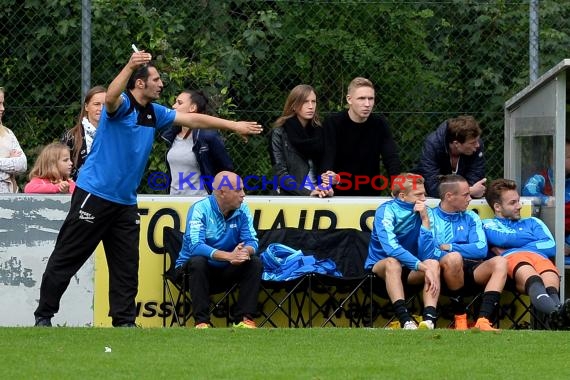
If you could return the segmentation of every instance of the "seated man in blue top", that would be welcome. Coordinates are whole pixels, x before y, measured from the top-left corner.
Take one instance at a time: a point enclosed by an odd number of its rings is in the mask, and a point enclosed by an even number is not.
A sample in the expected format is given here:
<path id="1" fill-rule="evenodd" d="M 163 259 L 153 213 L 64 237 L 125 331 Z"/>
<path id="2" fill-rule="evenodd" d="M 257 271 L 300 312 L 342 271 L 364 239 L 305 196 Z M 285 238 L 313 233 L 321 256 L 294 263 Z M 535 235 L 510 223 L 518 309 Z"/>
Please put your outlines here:
<path id="1" fill-rule="evenodd" d="M 424 284 L 423 291 L 423 299 L 424 303 L 423 320 L 418 327 L 422 329 L 434 329 L 437 317 L 436 310 L 440 287 L 439 270 L 438 262 L 434 258 L 434 250 L 433 237 L 431 230 L 431 210 L 425 204 L 426 196 L 423 177 L 410 173 L 405 173 L 398 176 L 399 182 L 393 184 L 392 195 L 394 199 L 383 203 L 376 211 L 365 268 L 371 271 L 385 281 L 388 295 L 393 305 L 395 313 L 403 329 L 416 330 L 418 326 L 406 308 L 404 289 L 403 284 L 418 285 Z"/>
<path id="2" fill-rule="evenodd" d="M 128 62 L 108 86 L 105 103 L 91 151 L 79 172 L 68 215 L 61 228 L 53 251 L 46 266 L 42 279 L 38 307 L 34 313 L 36 326 L 50 327 L 52 318 L 59 308 L 61 298 L 73 276 L 94 252 L 99 243 L 103 243 L 109 274 L 109 313 L 114 327 L 136 327 L 135 322 L 137 311 L 135 300 L 138 288 L 140 218 L 137 206 L 137 189 L 141 181 L 152 147 L 156 131 L 160 131 L 174 124 L 191 128 L 220 128 L 232 130 L 242 134 L 259 134 L 262 127 L 252 122 L 235 122 L 197 113 L 180 113 L 156 103 L 164 87 L 159 72 L 151 62 L 151 54 L 141 51 L 132 54 Z"/>
<path id="3" fill-rule="evenodd" d="M 258 247 L 258 242 L 253 225 L 253 220 L 247 204 L 243 203 L 244 197 L 243 182 L 239 176 L 232 172 L 222 171 L 215 176 L 212 186 L 213 194 L 193 204 L 188 213 L 186 227 L 181 251 L 176 266 L 179 276 L 184 269 L 189 275 L 189 285 L 196 328 L 206 328 L 210 327 L 209 306 L 209 294 L 210 286 L 223 286 L 238 282 L 240 287 L 239 297 L 234 318 L 237 322 L 233 327 L 257 328 L 252 316 L 256 313 L 258 295 L 263 267 L 259 258 L 255 254 Z"/>
<path id="4" fill-rule="evenodd" d="M 466 309 L 462 299 L 463 288 L 470 290 L 474 287 L 484 287 L 484 292 L 478 318 L 474 327 L 484 331 L 496 330 L 492 325 L 489 319 L 498 304 L 507 276 L 507 263 L 505 257 L 497 256 L 485 261 L 487 254 L 487 243 L 480 218 L 475 212 L 467 209 L 471 198 L 468 182 L 460 175 L 447 175 L 440 179 L 439 191 L 441 200 L 439 206 L 433 210 L 436 256 L 439 256 L 443 281 L 447 288 L 449 297 L 455 317 L 455 329 L 464 330 L 468 329 Z"/>
<path id="5" fill-rule="evenodd" d="M 549 316 L 549 327 L 553 329 L 564 329 L 568 327 L 570 312 L 570 299 L 562 304 L 559 297 L 560 279 L 558 270 L 551 260 L 556 255 L 556 248 L 554 238 L 544 223 L 539 219 L 532 217 L 521 219 L 520 211 L 522 207 L 517 189 L 516 182 L 508 179 L 498 179 L 491 183 L 486 193 L 487 202 L 494 212 L 496 218 L 483 220 L 483 226 L 491 252 L 506 257 L 508 264 L 508 276 L 514 280 L 517 291 L 529 295 L 532 305 L 539 311 Z"/>

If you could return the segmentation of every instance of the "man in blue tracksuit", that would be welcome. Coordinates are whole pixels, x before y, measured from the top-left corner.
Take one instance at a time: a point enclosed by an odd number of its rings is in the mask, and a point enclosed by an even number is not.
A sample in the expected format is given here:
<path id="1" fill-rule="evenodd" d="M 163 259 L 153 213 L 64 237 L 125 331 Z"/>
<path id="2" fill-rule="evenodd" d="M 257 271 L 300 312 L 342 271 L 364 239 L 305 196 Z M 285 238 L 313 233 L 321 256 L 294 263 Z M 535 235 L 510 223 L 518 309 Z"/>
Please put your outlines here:
<path id="1" fill-rule="evenodd" d="M 431 227 L 431 210 L 425 204 L 426 197 L 423 177 L 409 173 L 404 173 L 397 177 L 399 183 L 393 183 L 392 195 L 394 199 L 382 204 L 376 211 L 369 247 L 369 252 L 365 265 L 365 269 L 370 270 L 385 281 L 388 295 L 393 305 L 395 313 L 403 329 L 417 329 L 418 326 L 411 316 L 406 307 L 403 283 L 414 285 L 424 283 L 423 294 L 424 308 L 423 319 L 418 328 L 427 329 L 434 329 L 437 317 L 436 310 L 440 286 L 438 262 L 434 258 L 434 248 Z"/>
<path id="2" fill-rule="evenodd" d="M 72 198 L 69 212 L 60 230 L 54 250 L 50 257 L 42 278 L 39 304 L 34 314 L 36 326 L 51 327 L 51 319 L 59 309 L 60 301 L 72 277 L 92 254 L 99 243 L 103 242 L 109 273 L 109 314 L 115 327 L 134 327 L 136 315 L 135 299 L 138 288 L 139 247 L 140 221 L 137 208 L 137 191 L 153 144 L 155 133 L 173 124 L 194 128 L 222 128 L 236 131 L 241 134 L 260 133 L 262 127 L 252 122 L 235 122 L 195 113 L 181 113 L 152 102 L 159 98 L 164 87 L 157 69 L 150 63 L 152 55 L 143 51 L 133 53 L 129 61 L 108 87 L 105 103 L 92 149 L 78 175 L 77 186 Z"/>
<path id="3" fill-rule="evenodd" d="M 507 179 L 497 179 L 492 182 L 487 190 L 486 197 L 487 202 L 495 214 L 495 218 L 483 220 L 483 226 L 490 249 L 491 254 L 504 256 L 508 264 L 508 275 L 515 283 L 517 290 L 521 293 L 529 295 L 532 305 L 539 311 L 548 316 L 548 324 L 551 329 L 568 329 L 570 320 L 570 300 L 562 303 L 559 297 L 560 279 L 558 270 L 552 261 L 556 253 L 556 247 L 554 238 L 544 223 L 535 217 L 521 218 L 520 212 L 521 208 L 520 199 L 515 181 Z"/>
<path id="4" fill-rule="evenodd" d="M 196 328 L 210 328 L 209 303 L 210 285 L 224 288 L 236 282 L 240 285 L 239 297 L 234 315 L 236 322 L 233 327 L 256 328 L 253 316 L 256 312 L 258 295 L 263 268 L 260 258 L 254 254 L 258 247 L 258 242 L 253 224 L 253 219 L 247 204 L 243 203 L 245 195 L 241 178 L 232 172 L 222 171 L 215 176 L 213 184 L 213 194 L 193 204 L 188 213 L 185 233 L 181 250 L 176 266 L 179 277 L 185 270 L 189 277 L 189 286 Z"/>
<path id="5" fill-rule="evenodd" d="M 468 329 L 466 309 L 461 296 L 464 287 L 468 289 L 474 286 L 484 287 L 484 291 L 479 316 L 474 327 L 484 331 L 496 330 L 489 319 L 498 304 L 507 276 L 507 264 L 505 258 L 497 256 L 485 261 L 487 254 L 487 243 L 479 216 L 467 208 L 471 199 L 468 182 L 460 175 L 447 175 L 440 180 L 439 191 L 441 200 L 439 206 L 433 210 L 434 218 L 434 240 L 436 254 L 439 258 L 444 283 L 447 287 L 453 311 L 455 315 L 455 329 L 464 330 Z"/>

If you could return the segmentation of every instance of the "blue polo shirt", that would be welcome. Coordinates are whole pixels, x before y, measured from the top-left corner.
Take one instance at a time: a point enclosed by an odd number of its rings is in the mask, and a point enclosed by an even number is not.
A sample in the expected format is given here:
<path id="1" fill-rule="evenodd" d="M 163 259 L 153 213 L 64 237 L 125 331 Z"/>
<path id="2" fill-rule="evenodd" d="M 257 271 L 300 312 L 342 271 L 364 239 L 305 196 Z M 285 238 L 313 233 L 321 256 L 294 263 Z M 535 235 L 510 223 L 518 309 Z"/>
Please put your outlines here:
<path id="1" fill-rule="evenodd" d="M 176 114 L 174 110 L 155 103 L 150 103 L 144 107 L 138 104 L 129 91 L 121 94 L 122 103 L 114 113 L 109 114 L 104 106 L 91 151 L 88 156 L 85 163 L 80 169 L 77 181 L 77 186 L 86 191 L 109 201 L 126 205 L 136 205 L 137 197 L 136 191 L 141 181 L 152 147 L 156 130 L 161 130 L 172 125 Z"/>

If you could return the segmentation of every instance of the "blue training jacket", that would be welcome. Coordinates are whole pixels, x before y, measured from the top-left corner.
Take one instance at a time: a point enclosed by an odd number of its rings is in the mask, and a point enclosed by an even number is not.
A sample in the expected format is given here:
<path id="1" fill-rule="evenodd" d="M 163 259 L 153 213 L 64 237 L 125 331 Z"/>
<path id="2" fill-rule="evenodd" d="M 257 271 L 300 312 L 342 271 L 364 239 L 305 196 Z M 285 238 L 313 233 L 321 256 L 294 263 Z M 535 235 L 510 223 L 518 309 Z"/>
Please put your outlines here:
<path id="1" fill-rule="evenodd" d="M 365 269 L 371 269 L 377 261 L 390 257 L 396 258 L 404 266 L 412 270 L 417 270 L 420 262 L 430 258 L 434 258 L 434 245 L 432 232 L 423 226 L 419 214 L 413 211 L 414 204 L 405 202 L 398 199 L 394 199 L 384 203 L 376 210 L 367 258 L 365 262 Z M 433 219 L 431 209 L 427 208 L 430 219 L 430 224 L 433 225 Z"/>
<path id="2" fill-rule="evenodd" d="M 258 247 L 258 240 L 249 208 L 246 203 L 242 203 L 238 209 L 234 210 L 233 214 L 226 219 L 220 210 L 214 195 L 210 195 L 192 205 L 187 216 L 186 229 L 180 254 L 176 262 L 176 267 L 181 267 L 193 256 L 206 256 L 210 265 L 220 267 L 231 265 L 229 262 L 213 260 L 212 256 L 216 250 L 231 251 L 241 242 L 246 246 L 251 246 L 256 251 Z"/>
<path id="3" fill-rule="evenodd" d="M 487 255 L 487 243 L 481 220 L 477 214 L 470 210 L 450 213 L 443 211 L 439 206 L 433 209 L 434 224 L 432 230 L 434 233 L 434 240 L 436 255 L 439 259 L 449 252 L 439 250 L 440 244 L 451 244 L 451 248 L 450 252 L 459 252 L 464 259 L 480 260 L 485 259 Z"/>
<path id="4" fill-rule="evenodd" d="M 541 255 L 546 258 L 554 257 L 556 253 L 554 238 L 546 225 L 541 220 L 534 217 L 526 218 L 518 220 L 513 220 L 496 217 L 492 219 L 485 219 L 482 223 L 487 240 L 490 247 L 494 246 L 507 249 L 501 256 L 507 256 L 510 254 L 521 251 L 530 251 Z"/>

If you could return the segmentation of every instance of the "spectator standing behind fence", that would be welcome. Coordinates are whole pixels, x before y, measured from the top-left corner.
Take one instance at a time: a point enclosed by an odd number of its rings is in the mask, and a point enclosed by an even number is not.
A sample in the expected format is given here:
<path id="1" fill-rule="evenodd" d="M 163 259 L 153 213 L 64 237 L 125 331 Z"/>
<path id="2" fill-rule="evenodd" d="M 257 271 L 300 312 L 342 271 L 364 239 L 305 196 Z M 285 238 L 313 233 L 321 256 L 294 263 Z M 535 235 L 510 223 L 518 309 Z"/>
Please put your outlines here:
<path id="1" fill-rule="evenodd" d="M 17 139 L 12 131 L 3 125 L 2 119 L 5 109 L 4 103 L 5 101 L 5 93 L 4 88 L 0 87 L 0 193 L 18 193 L 18 186 L 15 177 L 16 174 L 23 173 L 27 170 L 27 160 L 25 155 L 19 144 Z"/>
<path id="2" fill-rule="evenodd" d="M 335 172 L 340 176 L 340 181 L 334 189 L 336 195 L 378 196 L 382 189 L 390 189 L 390 177 L 399 174 L 401 164 L 397 146 L 393 138 L 385 116 L 372 114 L 375 101 L 375 90 L 371 81 L 361 77 L 356 77 L 350 82 L 346 98 L 349 108 L 326 118 L 323 124 L 325 135 L 325 151 L 323 163 L 323 167 L 327 172 L 322 179 L 325 180 Z M 381 176 L 381 159 L 387 172 L 387 176 Z"/>
<path id="3" fill-rule="evenodd" d="M 539 197 L 543 206 L 554 206 L 554 171 L 552 163 L 553 157 L 550 151 L 550 166 L 531 176 L 524 185 L 521 193 L 525 196 Z M 565 199 L 565 255 L 570 255 L 570 142 L 567 138 L 565 148 L 565 191 L 564 195 Z"/>
<path id="4" fill-rule="evenodd" d="M 213 194 L 193 204 L 188 213 L 181 252 L 176 263 L 177 277 L 182 280 L 184 270 L 189 276 L 189 286 L 196 328 L 210 328 L 209 303 L 210 288 L 224 289 L 237 282 L 240 288 L 238 301 L 234 316 L 234 327 L 245 328 L 257 328 L 252 316 L 256 314 L 258 295 L 263 267 L 260 259 L 255 254 L 258 247 L 258 243 L 251 213 L 247 204 L 243 202 L 245 195 L 241 178 L 234 173 L 225 171 L 217 174 L 213 183 Z"/>
<path id="5" fill-rule="evenodd" d="M 78 172 L 84 162 L 92 147 L 93 142 L 105 102 L 106 88 L 102 86 L 95 86 L 88 91 L 85 97 L 82 108 L 78 117 L 77 122 L 74 127 L 67 131 L 62 137 L 61 142 L 70 148 L 73 165 L 72 173 L 71 177 L 76 181 Z"/>
<path id="6" fill-rule="evenodd" d="M 444 284 L 447 288 L 454 316 L 456 330 L 467 330 L 468 326 L 466 308 L 463 297 L 465 291 L 472 292 L 480 287 L 484 287 L 481 305 L 475 327 L 483 331 L 492 331 L 498 329 L 493 328 L 490 318 L 497 306 L 507 277 L 507 263 L 504 257 L 497 256 L 487 260 L 487 243 L 480 218 L 475 212 L 467 209 L 471 198 L 467 181 L 459 175 L 448 175 L 442 177 L 439 185 L 440 205 L 433 210 L 434 220 L 434 239 L 436 254 L 439 258 Z"/>
<path id="7" fill-rule="evenodd" d="M 277 191 L 283 195 L 299 195 L 325 197 L 332 197 L 334 192 L 329 182 L 335 177 L 335 173 L 328 173 L 329 179 L 322 180 L 322 162 L 324 150 L 324 136 L 317 109 L 317 96 L 312 86 L 301 84 L 293 88 L 286 100 L 282 115 L 278 118 L 271 133 L 270 150 L 272 161 L 274 178 L 279 181 Z"/>
<path id="8" fill-rule="evenodd" d="M 185 127 L 177 126 L 172 126 L 160 135 L 170 146 L 166 156 L 166 162 L 168 169 L 170 181 L 170 195 L 202 196 L 211 193 L 211 184 L 215 175 L 219 172 L 224 170 L 233 171 L 233 163 L 226 150 L 220 134 L 214 130 L 203 130 L 197 129 L 191 130 Z M 172 108 L 179 112 L 206 114 L 209 101 L 202 91 L 190 90 L 185 90 L 178 95 Z"/>
<path id="9" fill-rule="evenodd" d="M 570 298 L 563 305 L 559 297 L 560 281 L 559 272 L 551 260 L 556 254 L 554 238 L 544 223 L 535 217 L 521 218 L 520 211 L 522 207 L 517 189 L 516 182 L 508 179 L 497 179 L 490 184 L 486 192 L 486 199 L 488 204 L 494 212 L 495 218 L 482 220 L 483 226 L 490 250 L 494 255 L 500 255 L 506 258 L 508 265 L 508 277 L 514 280 L 517 291 L 529 295 L 531 302 L 535 309 L 547 315 L 549 327 L 553 329 L 568 329 L 570 320 Z"/>
<path id="10" fill-rule="evenodd" d="M 61 228 L 54 250 L 49 259 L 41 283 L 39 304 L 34 314 L 36 326 L 51 326 L 51 319 L 58 310 L 61 298 L 73 276 L 94 251 L 99 243 L 103 242 L 109 273 L 109 300 L 112 325 L 118 327 L 135 327 L 136 309 L 135 298 L 138 287 L 138 275 L 140 220 L 138 215 L 136 190 L 140 183 L 152 146 L 156 130 L 161 130 L 173 124 L 194 128 L 221 128 L 233 130 L 241 134 L 257 134 L 261 132 L 261 126 L 254 122 L 235 122 L 195 113 L 180 113 L 152 102 L 160 97 L 163 87 L 158 70 L 150 63 L 152 55 L 143 51 L 133 53 L 125 66 L 109 86 L 102 115 L 92 149 L 78 176 L 77 186 L 71 201 L 69 213 Z"/>
<path id="11" fill-rule="evenodd" d="M 24 188 L 24 193 L 45 194 L 72 194 L 76 187 L 75 183 L 70 177 L 73 166 L 70 156 L 70 151 L 67 145 L 56 142 L 45 146 L 41 151 L 29 175 L 30 182 L 28 182 Z"/>
<path id="12" fill-rule="evenodd" d="M 483 142 L 480 137 L 481 131 L 479 124 L 472 116 L 460 116 L 445 121 L 433 132 L 427 136 L 424 142 L 420 159 L 415 170 L 425 178 L 427 193 L 429 197 L 439 197 L 439 182 L 438 178 L 440 175 L 457 174 L 465 178 L 469 184 L 470 198 L 480 198 L 484 196 L 485 188 L 485 162 L 483 154 Z"/>
<path id="13" fill-rule="evenodd" d="M 365 269 L 370 270 L 385 281 L 387 293 L 402 328 L 408 330 L 416 330 L 418 326 L 406 308 L 404 284 L 415 285 L 423 285 L 423 300 L 424 304 L 423 319 L 419 324 L 419 329 L 435 329 L 437 317 L 436 309 L 440 290 L 440 274 L 439 265 L 434 255 L 434 248 L 432 228 L 432 213 L 425 203 L 426 198 L 423 177 L 409 173 L 403 173 L 398 178 L 398 183 L 394 183 L 392 190 L 393 200 L 382 203 L 376 211 L 369 246 L 368 256 L 365 262 Z"/>

